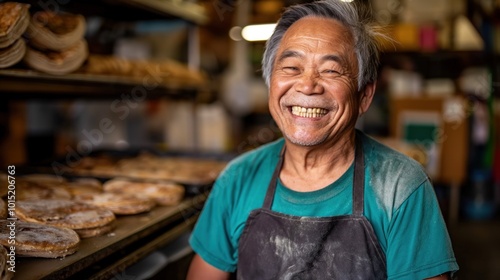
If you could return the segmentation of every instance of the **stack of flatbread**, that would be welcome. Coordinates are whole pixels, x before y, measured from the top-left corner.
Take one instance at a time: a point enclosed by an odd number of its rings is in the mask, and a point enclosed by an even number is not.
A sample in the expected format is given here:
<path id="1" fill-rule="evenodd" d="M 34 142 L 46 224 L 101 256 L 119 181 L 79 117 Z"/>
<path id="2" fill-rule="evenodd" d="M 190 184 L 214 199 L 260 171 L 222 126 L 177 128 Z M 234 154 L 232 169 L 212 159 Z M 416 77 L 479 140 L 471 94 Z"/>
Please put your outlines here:
<path id="1" fill-rule="evenodd" d="M 21 61 L 25 54 L 26 50 L 26 45 L 22 35 L 26 30 L 30 21 L 30 16 L 29 9 L 30 5 L 26 4 L 11 2 L 7 2 L 3 3 L 0 3 L 0 68 L 7 68 Z"/>
<path id="2" fill-rule="evenodd" d="M 75 196 L 75 200 L 80 201 L 100 207 L 105 208 L 111 210 L 114 214 L 119 215 L 130 215 L 142 213 L 150 211 L 157 204 L 153 200 L 147 197 L 143 197 L 130 194 L 126 193 L 112 193 L 106 192 L 104 193 L 94 193 L 80 194 Z"/>
<path id="3" fill-rule="evenodd" d="M 166 84 L 174 82 L 177 83 L 188 83 L 191 85 L 202 85 L 207 83 L 207 76 L 202 72 L 191 69 L 186 65 L 171 59 L 162 59 L 161 61 L 143 60 L 132 60 L 109 55 L 104 55 L 90 54 L 86 63 L 79 71 L 86 74 L 120 76 L 142 81 L 144 76 L 153 76 L 157 82 L 161 84 Z"/>
<path id="4" fill-rule="evenodd" d="M 59 179 L 53 175 L 53 177 L 49 176 L 35 174 L 33 175 L 19 176 L 16 181 L 16 199 L 19 200 L 50 199 L 71 199 L 71 194 L 66 187 L 67 181 L 64 179 Z"/>
<path id="5" fill-rule="evenodd" d="M 29 43 L 24 60 L 26 64 L 32 68 L 42 72 L 58 75 L 70 73 L 76 71 L 84 63 L 88 56 L 88 47 L 84 35 L 86 27 L 85 19 L 82 15 L 65 13 L 56 13 L 49 11 L 39 11 L 34 14 L 27 29 L 26 35 Z"/>
<path id="6" fill-rule="evenodd" d="M 98 180 L 94 178 L 77 178 L 72 181 L 67 183 L 67 189 L 70 193 L 72 197 L 75 197 L 80 195 L 97 194 L 101 193 L 103 192 L 102 183 Z"/>
<path id="7" fill-rule="evenodd" d="M 99 157 L 86 157 L 81 160 L 81 163 L 67 170 L 70 172 L 78 175 L 91 176 L 95 176 L 107 178 L 114 178 L 118 177 L 142 180 L 170 181 L 185 185 L 211 185 L 228 163 L 222 160 L 182 157 L 162 157 L 154 155 L 146 154 L 133 157 L 113 161 Z"/>
<path id="8" fill-rule="evenodd" d="M 16 256 L 31 257 L 56 258 L 66 256 L 76 252 L 80 243 L 80 239 L 78 235 L 74 230 L 36 223 L 21 221 L 15 221 L 15 238 Z M 8 247 L 13 245 L 8 243 L 11 228 L 9 227 L 10 221 L 4 220 L 0 220 L 0 245 Z M 1 277 L 0 277 L 0 279 L 6 279 Z"/>
<path id="9" fill-rule="evenodd" d="M 138 196 L 125 193 L 105 193 L 101 181 L 94 178 L 75 178 L 70 181 L 65 178 L 47 174 L 30 174 L 17 177 L 17 200 L 23 201 L 26 200 L 42 200 L 53 199 L 74 200 L 80 202 L 111 210 L 114 214 L 121 215 L 132 215 L 149 211 L 157 205 L 154 200 L 145 196 L 138 197 Z M 164 199 L 171 199 L 169 196 Z"/>
<path id="10" fill-rule="evenodd" d="M 66 199 L 42 199 L 38 200 L 30 200 L 18 201 L 16 207 L 16 215 L 20 220 L 31 222 L 72 229 L 78 233 L 80 237 L 85 238 L 103 235 L 113 230 L 116 218 L 112 211 L 89 204 L 77 201 Z"/>
<path id="11" fill-rule="evenodd" d="M 163 182 L 147 182 L 135 181 L 123 178 L 116 178 L 105 182 L 103 185 L 104 191 L 108 193 L 123 193 L 151 199 L 156 202 L 156 204 L 163 206 L 170 206 L 177 205 L 183 199 L 185 192 L 185 188 L 181 185 L 175 183 Z"/>

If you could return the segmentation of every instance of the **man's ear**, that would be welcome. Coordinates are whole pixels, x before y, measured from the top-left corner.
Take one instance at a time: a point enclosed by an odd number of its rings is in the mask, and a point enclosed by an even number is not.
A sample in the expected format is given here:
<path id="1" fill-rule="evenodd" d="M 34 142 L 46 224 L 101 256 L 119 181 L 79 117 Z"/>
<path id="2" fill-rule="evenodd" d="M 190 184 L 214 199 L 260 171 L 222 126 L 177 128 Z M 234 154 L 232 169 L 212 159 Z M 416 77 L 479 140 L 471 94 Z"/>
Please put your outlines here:
<path id="1" fill-rule="evenodd" d="M 374 82 L 366 85 L 364 88 L 360 93 L 361 97 L 360 98 L 359 115 L 361 115 L 365 113 L 369 108 L 371 104 L 375 92 L 376 86 L 376 82 Z"/>

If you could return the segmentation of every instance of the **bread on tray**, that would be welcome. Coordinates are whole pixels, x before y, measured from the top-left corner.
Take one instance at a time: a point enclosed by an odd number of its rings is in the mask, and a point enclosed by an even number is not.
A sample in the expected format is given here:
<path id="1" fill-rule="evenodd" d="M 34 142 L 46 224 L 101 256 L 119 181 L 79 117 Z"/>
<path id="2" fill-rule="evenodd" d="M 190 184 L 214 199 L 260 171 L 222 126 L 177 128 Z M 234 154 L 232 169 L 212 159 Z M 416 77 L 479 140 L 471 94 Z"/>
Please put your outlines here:
<path id="1" fill-rule="evenodd" d="M 18 201 L 16 207 L 16 214 L 20 220 L 31 222 L 73 229 L 83 238 L 101 235 L 112 230 L 114 226 L 115 216 L 112 211 L 81 202 L 70 200 L 58 199 L 42 199 L 40 200 L 32 200 Z"/>
<path id="2" fill-rule="evenodd" d="M 15 252 L 17 256 L 30 257 L 57 258 L 66 256 L 75 253 L 79 247 L 80 239 L 77 233 L 73 229 L 64 228 L 48 225 L 17 220 L 15 223 Z M 10 234 L 12 222 L 8 220 L 0 220 L 0 244 L 7 247 L 12 246 L 8 242 Z"/>

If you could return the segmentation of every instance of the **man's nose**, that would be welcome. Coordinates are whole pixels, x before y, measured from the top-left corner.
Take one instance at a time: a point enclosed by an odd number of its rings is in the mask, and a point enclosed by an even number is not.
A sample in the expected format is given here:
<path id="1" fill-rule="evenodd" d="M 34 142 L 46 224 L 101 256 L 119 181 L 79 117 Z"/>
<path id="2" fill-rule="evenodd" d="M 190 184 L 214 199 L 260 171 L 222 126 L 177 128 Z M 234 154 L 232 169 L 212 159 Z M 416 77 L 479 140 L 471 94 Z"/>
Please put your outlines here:
<path id="1" fill-rule="evenodd" d="M 323 89 L 323 88 L 319 82 L 320 80 L 320 74 L 313 70 L 306 70 L 308 71 L 304 71 L 295 84 L 295 89 L 296 91 L 307 95 L 318 94 L 322 93 Z"/>

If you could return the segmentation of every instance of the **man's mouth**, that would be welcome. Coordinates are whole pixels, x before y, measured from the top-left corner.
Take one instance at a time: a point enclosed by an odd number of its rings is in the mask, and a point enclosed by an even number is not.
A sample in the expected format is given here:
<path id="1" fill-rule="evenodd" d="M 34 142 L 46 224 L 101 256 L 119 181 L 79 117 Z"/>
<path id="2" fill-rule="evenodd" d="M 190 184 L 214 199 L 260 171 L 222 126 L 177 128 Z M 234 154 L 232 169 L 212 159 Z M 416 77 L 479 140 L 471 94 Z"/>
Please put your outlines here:
<path id="1" fill-rule="evenodd" d="M 328 110 L 321 108 L 309 108 L 297 106 L 292 106 L 291 109 L 292 114 L 296 116 L 307 118 L 314 118 L 321 117 L 327 114 Z"/>

